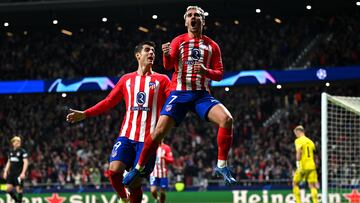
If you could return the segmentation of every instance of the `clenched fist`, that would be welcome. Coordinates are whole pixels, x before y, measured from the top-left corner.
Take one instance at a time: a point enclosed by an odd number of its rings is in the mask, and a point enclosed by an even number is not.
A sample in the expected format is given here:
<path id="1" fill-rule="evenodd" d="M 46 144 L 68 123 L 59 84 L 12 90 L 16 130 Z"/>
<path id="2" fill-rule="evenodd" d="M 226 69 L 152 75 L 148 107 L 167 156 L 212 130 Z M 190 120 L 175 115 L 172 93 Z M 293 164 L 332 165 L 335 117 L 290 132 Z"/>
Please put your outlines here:
<path id="1" fill-rule="evenodd" d="M 170 42 L 166 42 L 168 43 L 162 44 L 162 47 L 163 55 L 168 56 L 170 55 L 171 47 L 170 46 Z"/>

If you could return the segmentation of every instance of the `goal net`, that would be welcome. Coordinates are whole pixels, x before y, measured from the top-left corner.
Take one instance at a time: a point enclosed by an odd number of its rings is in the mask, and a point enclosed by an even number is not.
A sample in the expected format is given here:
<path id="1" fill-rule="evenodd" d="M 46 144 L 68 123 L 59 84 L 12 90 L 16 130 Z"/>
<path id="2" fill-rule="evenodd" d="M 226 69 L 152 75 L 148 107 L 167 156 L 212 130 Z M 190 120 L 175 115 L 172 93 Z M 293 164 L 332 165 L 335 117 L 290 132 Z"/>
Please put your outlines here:
<path id="1" fill-rule="evenodd" d="M 354 189 L 358 192 L 360 180 L 360 97 L 354 97 L 332 96 L 322 92 L 322 144 L 321 148 L 322 152 L 322 167 L 322 202 L 327 203 L 333 202 L 330 198 L 331 194 L 338 194 L 349 193 Z M 341 199 L 340 202 L 348 202 L 344 195 L 340 195 Z"/>

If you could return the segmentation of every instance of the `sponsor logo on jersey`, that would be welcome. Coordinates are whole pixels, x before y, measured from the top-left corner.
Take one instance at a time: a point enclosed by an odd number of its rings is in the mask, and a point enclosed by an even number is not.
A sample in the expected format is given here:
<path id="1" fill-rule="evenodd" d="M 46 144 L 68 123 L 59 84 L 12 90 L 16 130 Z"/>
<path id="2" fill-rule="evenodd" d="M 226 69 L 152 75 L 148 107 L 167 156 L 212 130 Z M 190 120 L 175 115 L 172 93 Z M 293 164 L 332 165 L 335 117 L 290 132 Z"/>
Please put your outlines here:
<path id="1" fill-rule="evenodd" d="M 19 162 L 19 161 L 18 157 L 12 157 L 11 156 L 10 161 L 15 162 Z"/>
<path id="2" fill-rule="evenodd" d="M 136 106 L 129 108 L 133 111 L 150 111 L 150 108 L 148 107 L 139 106 Z"/>
<path id="3" fill-rule="evenodd" d="M 184 61 L 184 64 L 189 65 L 194 65 L 195 63 L 195 61 L 190 61 L 186 60 L 188 61 Z"/>
<path id="4" fill-rule="evenodd" d="M 146 93 L 144 92 L 138 92 L 136 97 L 136 101 L 138 105 L 142 105 L 145 104 L 146 100 Z"/>
<path id="5" fill-rule="evenodd" d="M 201 58 L 201 54 L 199 49 L 197 48 L 193 48 L 191 51 L 191 58 L 196 61 L 197 61 Z"/>

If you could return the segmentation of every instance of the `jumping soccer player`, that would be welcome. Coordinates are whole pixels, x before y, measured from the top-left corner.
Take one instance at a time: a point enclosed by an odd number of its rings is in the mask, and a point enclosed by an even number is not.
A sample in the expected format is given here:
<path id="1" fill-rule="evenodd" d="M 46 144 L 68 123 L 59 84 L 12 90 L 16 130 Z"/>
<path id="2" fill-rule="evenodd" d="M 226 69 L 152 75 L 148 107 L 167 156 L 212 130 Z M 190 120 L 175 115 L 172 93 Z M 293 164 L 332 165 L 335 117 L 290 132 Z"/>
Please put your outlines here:
<path id="1" fill-rule="evenodd" d="M 168 71 L 176 67 L 172 77 L 171 90 L 172 90 L 161 112 L 161 115 L 154 132 L 145 140 L 143 149 L 138 163 L 135 168 L 126 175 L 123 181 L 124 185 L 129 185 L 134 179 L 140 175 L 149 159 L 155 153 L 158 146 L 163 138 L 172 127 L 179 125 L 186 115 L 187 111 L 194 111 L 204 120 L 213 122 L 219 126 L 217 139 L 218 147 L 218 161 L 215 170 L 215 174 L 223 176 L 226 184 L 236 184 L 237 182 L 233 177 L 227 165 L 228 154 L 232 145 L 233 129 L 233 120 L 232 116 L 225 106 L 211 96 L 209 88 L 211 80 L 221 81 L 223 74 L 223 67 L 220 49 L 216 42 L 202 34 L 205 23 L 205 15 L 203 9 L 197 6 L 189 6 L 184 14 L 185 24 L 188 32 L 177 37 L 170 43 L 166 43 L 162 45 L 163 57 L 163 65 Z"/>
<path id="2" fill-rule="evenodd" d="M 293 193 L 295 197 L 296 203 L 301 203 L 299 184 L 302 180 L 306 180 L 310 189 L 311 193 L 312 201 L 314 203 L 318 203 L 318 194 L 317 187 L 318 181 L 315 163 L 314 158 L 314 154 L 315 146 L 314 142 L 305 136 L 305 132 L 304 127 L 300 125 L 295 127 L 293 131 L 296 136 L 295 144 L 296 152 L 296 164 L 297 168 L 294 175 L 293 180 Z"/>
<path id="3" fill-rule="evenodd" d="M 124 170 L 129 170 L 136 165 L 145 140 L 155 128 L 156 123 L 159 117 L 161 109 L 169 92 L 170 79 L 165 75 L 156 73 L 152 69 L 155 57 L 155 43 L 147 41 L 139 44 L 135 48 L 135 56 L 138 63 L 138 67 L 137 71 L 123 75 L 114 88 L 105 99 L 101 101 L 94 106 L 84 111 L 73 110 L 67 115 L 66 120 L 72 123 L 83 120 L 88 117 L 96 116 L 103 113 L 112 108 L 124 98 L 126 106 L 126 114 L 118 137 L 114 144 L 110 158 L 110 163 L 108 173 L 110 182 L 120 198 L 126 202 L 130 199 L 130 203 L 141 203 L 143 194 L 141 187 L 142 178 L 138 178 L 129 188 L 130 196 L 128 199 L 124 186 L 122 182 Z M 144 170 L 143 177 L 147 177 L 153 170 L 156 156 L 152 156 L 150 161 L 145 165 Z"/>

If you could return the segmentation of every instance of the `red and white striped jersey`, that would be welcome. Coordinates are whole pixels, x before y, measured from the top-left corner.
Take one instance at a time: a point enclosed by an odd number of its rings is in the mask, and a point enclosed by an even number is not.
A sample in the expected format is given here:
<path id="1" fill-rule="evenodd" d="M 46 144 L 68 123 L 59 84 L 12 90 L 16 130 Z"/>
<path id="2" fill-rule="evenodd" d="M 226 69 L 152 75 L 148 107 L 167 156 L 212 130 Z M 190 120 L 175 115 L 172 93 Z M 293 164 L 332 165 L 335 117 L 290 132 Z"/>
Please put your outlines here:
<path id="1" fill-rule="evenodd" d="M 124 136 L 135 141 L 144 142 L 146 136 L 150 135 L 154 130 L 162 107 L 170 91 L 169 88 L 170 82 L 169 78 L 165 75 L 152 72 L 146 75 L 142 76 L 136 72 L 132 72 L 122 76 L 116 85 L 106 98 L 84 112 L 88 118 L 89 117 L 98 115 L 112 108 L 123 99 L 125 100 L 126 108 L 126 114 L 123 121 L 119 136 Z"/>
<path id="2" fill-rule="evenodd" d="M 223 76 L 223 67 L 220 49 L 216 42 L 204 35 L 199 38 L 192 38 L 186 33 L 174 38 L 170 45 L 170 56 L 163 56 L 163 64 L 165 69 L 170 70 L 175 68 L 172 78 L 171 90 L 205 90 L 209 91 L 209 87 L 211 80 L 220 81 Z M 206 74 L 202 75 L 194 72 L 193 66 L 195 62 L 202 63 L 207 69 Z"/>
<path id="3" fill-rule="evenodd" d="M 151 176 L 159 178 L 166 178 L 168 174 L 168 164 L 172 163 L 174 160 L 170 146 L 166 144 L 162 143 L 158 148 L 156 154 L 156 160 L 154 169 L 152 173 L 151 172 Z"/>

